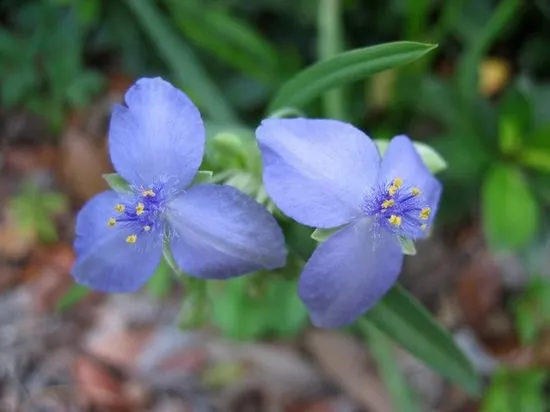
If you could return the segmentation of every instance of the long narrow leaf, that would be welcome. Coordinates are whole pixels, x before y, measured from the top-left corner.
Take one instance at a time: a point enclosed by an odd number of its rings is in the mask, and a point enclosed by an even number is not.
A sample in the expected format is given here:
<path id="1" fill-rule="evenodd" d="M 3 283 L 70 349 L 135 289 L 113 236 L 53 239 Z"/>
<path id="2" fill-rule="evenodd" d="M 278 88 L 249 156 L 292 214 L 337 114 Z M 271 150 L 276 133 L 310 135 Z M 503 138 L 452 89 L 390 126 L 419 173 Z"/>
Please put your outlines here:
<path id="1" fill-rule="evenodd" d="M 269 105 L 269 113 L 273 112 L 284 107 L 290 107 L 299 108 L 331 89 L 369 76 L 382 71 L 407 64 L 421 57 L 438 46 L 412 42 L 395 42 L 353 50 L 342 53 L 324 61 L 319 62 L 298 73 L 282 86 Z"/>
<path id="2" fill-rule="evenodd" d="M 472 105 L 478 90 L 478 77 L 479 65 L 484 55 L 502 31 L 516 15 L 521 5 L 521 0 L 502 0 L 487 23 L 483 27 L 479 36 L 477 36 L 460 61 L 458 71 L 458 88 L 462 93 L 463 102 L 463 107 L 468 110 L 473 107 Z"/>
<path id="3" fill-rule="evenodd" d="M 147 34 L 156 46 L 161 56 L 165 61 L 182 87 L 188 90 L 213 120 L 224 122 L 234 122 L 237 117 L 233 109 L 216 86 L 210 79 L 189 46 L 179 39 L 172 29 L 168 21 L 155 6 L 154 2 L 137 0 L 124 0 L 133 12 Z"/>
<path id="4" fill-rule="evenodd" d="M 371 323 L 362 321 L 359 325 L 377 365 L 377 369 L 390 395 L 395 410 L 401 412 L 415 412 L 420 410 L 411 390 L 395 358 L 394 348 L 391 341 Z"/>
<path id="5" fill-rule="evenodd" d="M 375 307 L 370 310 L 360 322 L 368 322 L 374 324 L 377 328 L 412 354 L 445 377 L 459 385 L 472 395 L 479 395 L 480 381 L 470 363 L 455 343 L 453 339 L 418 301 L 400 285 L 396 285 Z"/>
<path id="6" fill-rule="evenodd" d="M 267 85 L 272 84 L 278 80 L 280 75 L 278 70 L 279 64 L 277 50 L 247 21 L 231 14 L 226 11 L 206 7 L 202 4 L 177 0 L 164 0 L 172 15 L 172 18 L 178 27 L 190 41 L 207 51 L 219 60 L 260 81 Z"/>

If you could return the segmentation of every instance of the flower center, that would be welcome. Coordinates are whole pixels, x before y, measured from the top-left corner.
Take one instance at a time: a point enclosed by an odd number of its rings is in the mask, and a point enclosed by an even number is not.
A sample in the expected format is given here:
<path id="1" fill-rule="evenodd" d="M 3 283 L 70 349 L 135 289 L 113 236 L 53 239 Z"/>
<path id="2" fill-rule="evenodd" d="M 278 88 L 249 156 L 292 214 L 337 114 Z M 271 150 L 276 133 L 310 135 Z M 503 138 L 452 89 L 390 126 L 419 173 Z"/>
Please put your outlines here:
<path id="1" fill-rule="evenodd" d="M 369 216 L 374 216 L 381 226 L 385 227 L 386 229 L 399 235 L 414 239 L 421 237 L 427 228 L 427 223 L 431 213 L 431 208 L 427 206 L 421 190 L 415 186 L 407 185 L 401 177 L 396 177 L 389 182 L 373 189 L 367 198 L 363 207 L 364 212 Z"/>
<path id="2" fill-rule="evenodd" d="M 166 199 L 163 184 L 156 184 L 149 187 L 136 189 L 133 195 L 129 195 L 126 200 L 113 206 L 114 216 L 109 218 L 107 222 L 108 226 L 114 228 L 122 224 L 133 229 L 132 233 L 126 237 L 126 242 L 130 244 L 135 244 L 141 236 L 151 233 L 160 225 L 159 219 L 164 210 Z"/>

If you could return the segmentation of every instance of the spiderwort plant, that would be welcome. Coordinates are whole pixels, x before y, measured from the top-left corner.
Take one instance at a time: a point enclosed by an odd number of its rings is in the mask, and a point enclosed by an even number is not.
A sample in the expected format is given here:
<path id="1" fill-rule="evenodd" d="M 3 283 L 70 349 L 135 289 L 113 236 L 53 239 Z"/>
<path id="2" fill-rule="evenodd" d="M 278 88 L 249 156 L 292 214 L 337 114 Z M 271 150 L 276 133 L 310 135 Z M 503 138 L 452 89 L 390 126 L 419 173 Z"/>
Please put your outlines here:
<path id="1" fill-rule="evenodd" d="M 115 105 L 111 118 L 109 133 L 109 150 L 114 169 L 131 185 L 126 193 L 107 191 L 94 196 L 80 211 L 77 218 L 75 248 L 78 257 L 71 273 L 77 282 L 96 290 L 115 293 L 135 291 L 141 287 L 155 271 L 162 258 L 164 248 L 168 248 L 176 264 L 185 272 L 193 277 L 223 279 L 262 269 L 271 269 L 285 265 L 286 253 L 282 232 L 274 219 L 264 207 L 232 187 L 213 184 L 191 185 L 203 158 L 205 142 L 205 130 L 199 111 L 185 94 L 160 78 L 138 80 L 125 94 L 126 105 Z"/>
<path id="2" fill-rule="evenodd" d="M 415 240 L 426 236 L 436 212 L 441 192 L 441 185 L 426 167 L 408 137 L 401 135 L 392 139 L 382 160 L 374 141 L 351 125 L 334 120 L 296 119 L 265 119 L 256 131 L 263 161 L 265 186 L 268 193 L 284 214 L 305 225 L 320 228 L 339 228 L 334 234 L 318 246 L 305 266 L 299 280 L 298 293 L 310 312 L 312 322 L 319 327 L 332 328 L 350 324 L 376 303 L 394 285 L 402 267 L 403 257 L 400 238 Z"/>

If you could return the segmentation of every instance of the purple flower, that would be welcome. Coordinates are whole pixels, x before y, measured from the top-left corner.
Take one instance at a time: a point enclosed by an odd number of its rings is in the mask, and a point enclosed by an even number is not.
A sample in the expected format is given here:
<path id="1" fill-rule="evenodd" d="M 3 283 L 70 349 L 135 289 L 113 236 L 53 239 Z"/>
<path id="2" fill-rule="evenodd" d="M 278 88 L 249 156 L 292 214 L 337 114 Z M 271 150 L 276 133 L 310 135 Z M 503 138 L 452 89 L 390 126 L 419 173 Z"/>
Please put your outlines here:
<path id="1" fill-rule="evenodd" d="M 349 324 L 374 305 L 394 284 L 402 268 L 403 256 L 399 238 L 404 237 L 415 240 L 425 236 L 435 214 L 442 187 L 425 166 L 408 137 L 398 136 L 392 139 L 383 160 L 372 140 L 354 126 L 333 120 L 289 119 L 269 119 L 263 121 L 256 133 L 263 159 L 265 188 L 282 212 L 305 225 L 321 228 L 341 228 L 328 239 L 319 245 L 305 266 L 299 282 L 298 293 L 310 312 L 313 323 L 320 327 L 331 328 Z"/>
<path id="2" fill-rule="evenodd" d="M 271 269 L 285 265 L 286 253 L 282 232 L 274 219 L 264 207 L 232 187 L 209 184 L 190 185 L 202 161 L 205 143 L 205 129 L 199 112 L 187 96 L 162 79 L 140 79 L 125 94 L 126 106 L 118 105 L 114 108 L 110 122 L 109 147 L 112 162 L 117 172 L 130 183 L 131 191 L 125 194 L 112 191 L 107 191 L 97 195 L 84 206 L 77 218 L 75 248 L 78 257 L 71 273 L 77 282 L 100 291 L 116 293 L 135 291 L 143 285 L 154 272 L 160 262 L 166 241 L 178 266 L 189 275 L 202 278 L 223 279 L 262 269 Z"/>

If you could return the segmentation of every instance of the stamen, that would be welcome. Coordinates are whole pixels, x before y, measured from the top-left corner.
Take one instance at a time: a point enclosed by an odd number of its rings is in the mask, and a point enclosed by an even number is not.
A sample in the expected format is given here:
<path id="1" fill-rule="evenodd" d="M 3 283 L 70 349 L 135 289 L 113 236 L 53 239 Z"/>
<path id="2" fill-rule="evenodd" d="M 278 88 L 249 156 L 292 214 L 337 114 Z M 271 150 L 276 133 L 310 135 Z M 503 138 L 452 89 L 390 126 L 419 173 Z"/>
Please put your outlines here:
<path id="1" fill-rule="evenodd" d="M 149 189 L 142 191 L 142 196 L 145 197 L 152 197 L 156 196 L 156 194 L 153 190 Z"/>
<path id="2" fill-rule="evenodd" d="M 138 216 L 144 213 L 144 211 L 145 207 L 143 203 L 139 202 L 136 207 L 136 213 Z"/>
<path id="3" fill-rule="evenodd" d="M 431 213 L 431 208 L 427 207 L 425 207 L 421 209 L 420 214 L 420 219 L 423 220 L 428 220 L 429 217 Z"/>
<path id="4" fill-rule="evenodd" d="M 381 206 L 384 210 L 385 209 L 389 208 L 395 205 L 395 201 L 394 199 L 390 199 L 388 200 L 384 200 Z"/>
<path id="5" fill-rule="evenodd" d="M 137 235 L 133 234 L 126 237 L 126 242 L 131 244 L 135 244 L 137 241 Z"/>
<path id="6" fill-rule="evenodd" d="M 120 213 L 123 213 L 125 211 L 125 207 L 124 205 L 119 203 L 115 206 L 115 210 Z"/>
<path id="7" fill-rule="evenodd" d="M 394 186 L 398 189 L 401 188 L 401 187 L 403 183 L 403 179 L 399 177 L 397 177 L 393 179 L 392 184 Z"/>
<path id="8" fill-rule="evenodd" d="M 402 219 L 400 216 L 395 215 L 391 215 L 388 219 L 389 223 L 393 225 L 398 227 L 401 225 Z"/>
<path id="9" fill-rule="evenodd" d="M 151 226 L 149 225 L 145 225 L 143 228 L 144 231 L 149 232 L 151 230 Z"/>
<path id="10" fill-rule="evenodd" d="M 110 227 L 112 227 L 116 225 L 116 219 L 112 217 L 108 219 L 107 225 Z"/>
<path id="11" fill-rule="evenodd" d="M 421 190 L 417 187 L 413 187 L 411 190 L 411 194 L 414 196 L 419 196 L 421 194 Z"/>

